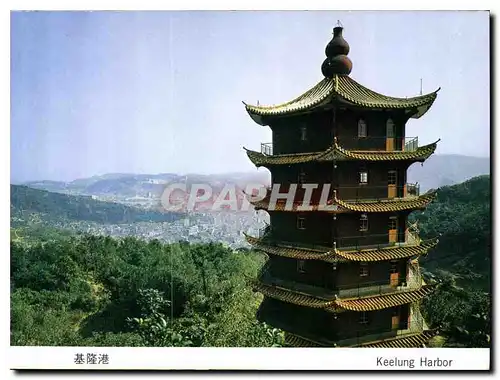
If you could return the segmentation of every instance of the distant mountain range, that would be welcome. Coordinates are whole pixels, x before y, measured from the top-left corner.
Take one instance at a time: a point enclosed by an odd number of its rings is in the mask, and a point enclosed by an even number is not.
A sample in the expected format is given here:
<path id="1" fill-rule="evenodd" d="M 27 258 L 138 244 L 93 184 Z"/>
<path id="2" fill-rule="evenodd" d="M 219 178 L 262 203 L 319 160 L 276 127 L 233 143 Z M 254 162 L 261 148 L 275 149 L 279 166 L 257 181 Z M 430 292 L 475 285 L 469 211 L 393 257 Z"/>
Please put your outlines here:
<path id="1" fill-rule="evenodd" d="M 139 222 L 145 221 L 158 222 L 171 222 L 184 216 L 178 213 L 164 212 L 149 210 L 143 210 L 117 203 L 100 201 L 87 196 L 63 194 L 39 189 L 35 189 L 25 186 L 11 185 L 10 199 L 11 209 L 11 223 L 17 221 L 22 222 L 28 220 L 34 215 L 46 221 L 85 221 L 101 223 L 111 223 L 115 224 Z"/>
<path id="2" fill-rule="evenodd" d="M 145 197 L 159 199 L 167 183 L 185 183 L 189 185 L 195 183 L 202 183 L 209 184 L 217 190 L 221 190 L 225 184 L 234 184 L 241 188 L 245 188 L 248 183 L 270 184 L 270 172 L 264 168 L 258 171 L 245 173 L 229 173 L 208 175 L 198 174 L 191 174 L 183 175 L 172 173 L 150 174 L 115 173 L 74 180 L 70 182 L 52 181 L 48 180 L 26 182 L 22 184 L 31 188 L 47 190 L 51 192 L 68 193 L 78 195 L 93 195 L 99 197 L 105 197 L 114 196 L 119 198 L 136 197 Z M 422 191 L 443 186 L 460 183 L 473 177 L 490 173 L 490 159 L 486 157 L 474 157 L 458 155 L 433 155 L 422 165 L 416 163 L 411 166 L 408 172 L 408 182 L 418 182 Z"/>
<path id="3" fill-rule="evenodd" d="M 408 181 L 413 183 L 418 182 L 422 191 L 457 184 L 465 181 L 471 178 L 482 175 L 490 174 L 490 157 L 475 157 L 459 155 L 433 155 L 423 163 L 423 165 L 416 163 L 411 166 L 408 171 Z"/>

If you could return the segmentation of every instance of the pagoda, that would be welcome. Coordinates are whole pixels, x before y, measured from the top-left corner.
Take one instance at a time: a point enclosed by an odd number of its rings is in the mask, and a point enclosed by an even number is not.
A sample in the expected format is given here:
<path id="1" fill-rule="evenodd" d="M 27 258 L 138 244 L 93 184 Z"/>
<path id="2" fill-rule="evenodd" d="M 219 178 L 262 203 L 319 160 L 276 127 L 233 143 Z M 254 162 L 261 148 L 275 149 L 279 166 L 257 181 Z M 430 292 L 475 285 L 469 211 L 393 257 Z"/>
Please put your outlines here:
<path id="1" fill-rule="evenodd" d="M 438 141 L 420 147 L 417 138 L 405 137 L 405 125 L 410 118 L 418 119 L 427 112 L 435 100 L 439 89 L 431 93 L 414 97 L 400 98 L 383 95 L 363 86 L 350 77 L 352 62 L 348 57 L 349 45 L 343 37 L 341 25 L 333 28 L 333 37 L 326 47 L 326 58 L 321 67 L 324 78 L 312 88 L 293 100 L 279 105 L 268 106 L 243 104 L 254 122 L 272 129 L 272 143 L 261 143 L 261 152 L 246 150 L 249 159 L 258 167 L 265 167 L 271 172 L 271 186 L 264 198 L 250 200 L 256 209 L 269 212 L 270 224 L 256 236 L 245 235 L 247 240 L 256 249 L 266 254 L 268 259 L 257 278 L 252 280 L 252 288 L 265 296 L 257 313 L 258 319 L 284 331 L 286 345 L 297 347 L 423 347 L 438 332 L 427 327 L 420 312 L 420 301 L 434 290 L 434 285 L 424 283 L 417 260 L 438 244 L 438 239 L 421 240 L 418 235 L 418 226 L 409 224 L 408 217 L 412 211 L 424 209 L 436 196 L 435 190 L 421 195 L 418 184 L 407 183 L 407 168 L 415 162 L 422 163 L 435 151 Z"/>

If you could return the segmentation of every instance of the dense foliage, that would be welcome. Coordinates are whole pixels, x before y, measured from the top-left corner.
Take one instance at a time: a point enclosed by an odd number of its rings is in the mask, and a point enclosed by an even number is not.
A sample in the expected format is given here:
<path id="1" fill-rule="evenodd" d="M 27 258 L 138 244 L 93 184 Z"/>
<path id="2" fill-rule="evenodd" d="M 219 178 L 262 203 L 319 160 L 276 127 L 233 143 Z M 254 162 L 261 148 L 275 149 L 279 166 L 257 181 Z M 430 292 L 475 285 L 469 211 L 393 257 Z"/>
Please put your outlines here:
<path id="1" fill-rule="evenodd" d="M 32 214 L 39 215 L 43 218 L 47 218 L 55 220 L 59 219 L 76 220 L 80 221 L 83 220 L 101 223 L 128 223 L 144 221 L 160 222 L 167 221 L 172 221 L 182 216 L 176 213 L 147 211 L 117 203 L 100 201 L 88 196 L 79 196 L 50 192 L 43 190 L 35 189 L 24 186 L 11 185 L 11 214 L 14 218 L 14 223 L 17 218 L 24 220 L 26 216 Z"/>
<path id="2" fill-rule="evenodd" d="M 421 263 L 427 270 L 434 271 L 439 269 L 451 272 L 456 276 L 459 283 L 479 289 L 489 290 L 491 265 L 491 245 L 490 180 L 489 176 L 479 176 L 458 185 L 442 187 L 438 191 L 436 201 L 430 204 L 424 212 L 413 213 L 412 217 L 419 221 L 420 235 L 423 239 L 439 236 L 439 245 L 428 257 L 422 259 Z"/>
<path id="3" fill-rule="evenodd" d="M 11 345 L 171 346 L 266 346 L 279 345 L 282 337 L 279 332 L 255 320 L 255 313 L 260 300 L 245 284 L 246 277 L 255 275 L 264 258 L 252 252 L 235 252 L 219 244 L 195 245 L 184 243 L 166 245 L 155 241 L 147 242 L 133 238 L 119 240 L 108 237 L 82 236 L 29 244 L 11 241 Z"/>
<path id="4" fill-rule="evenodd" d="M 246 286 L 246 278 L 255 276 L 264 261 L 263 257 L 251 251 L 234 251 L 219 244 L 163 244 L 155 240 L 148 242 L 134 238 L 116 239 L 100 236 L 76 235 L 35 223 L 11 229 L 11 345 L 159 346 L 282 346 L 282 332 L 256 321 L 255 314 L 261 298 Z M 440 327 L 442 333 L 437 345 L 460 347 L 485 347 L 490 345 L 491 317 L 490 282 L 491 247 L 490 176 L 481 176 L 458 185 L 438 189 L 438 199 L 423 212 L 412 214 L 412 220 L 418 220 L 421 236 L 425 239 L 440 235 L 440 243 L 422 262 L 427 281 L 437 280 L 441 283 L 437 290 L 422 302 L 423 314 L 431 327 Z M 97 207 L 102 213 L 107 213 L 106 208 L 90 198 L 84 200 L 89 207 L 72 204 L 67 195 L 49 193 L 29 208 L 38 212 L 73 217 L 102 218 L 93 214 Z M 12 208 L 18 212 L 28 188 L 15 187 Z M 128 207 L 111 204 L 108 215 L 117 215 Z M 80 208 L 88 210 L 86 214 L 78 215 Z"/>
<path id="5" fill-rule="evenodd" d="M 490 209 L 491 185 L 489 176 L 480 176 L 457 185 L 438 188 L 437 199 L 423 212 L 412 214 L 413 219 L 419 222 L 420 234 L 423 239 L 439 236 L 439 245 L 430 252 L 428 257 L 420 261 L 428 280 L 437 280 L 441 283 L 437 291 L 423 301 L 423 312 L 431 326 L 441 328 L 447 346 L 484 347 L 489 346 L 491 326 L 491 296 L 490 292 L 491 274 L 491 216 Z"/>

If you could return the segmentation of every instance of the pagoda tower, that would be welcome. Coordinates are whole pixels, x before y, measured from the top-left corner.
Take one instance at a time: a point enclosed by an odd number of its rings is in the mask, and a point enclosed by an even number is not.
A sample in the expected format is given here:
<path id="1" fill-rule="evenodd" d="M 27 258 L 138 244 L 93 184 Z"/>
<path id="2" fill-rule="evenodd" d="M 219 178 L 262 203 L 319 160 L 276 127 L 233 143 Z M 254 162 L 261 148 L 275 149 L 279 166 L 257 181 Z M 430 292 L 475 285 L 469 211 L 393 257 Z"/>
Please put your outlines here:
<path id="1" fill-rule="evenodd" d="M 417 259 L 439 243 L 437 239 L 422 241 L 418 236 L 418 226 L 409 224 L 408 217 L 412 211 L 424 209 L 435 197 L 435 190 L 420 195 L 419 185 L 407 183 L 407 168 L 414 163 L 423 162 L 435 151 L 438 141 L 420 147 L 417 138 L 405 137 L 405 124 L 411 118 L 419 118 L 427 112 L 435 100 L 439 89 L 429 94 L 406 98 L 389 97 L 368 89 L 350 77 L 352 63 L 348 57 L 349 45 L 342 35 L 343 28 L 339 26 L 333 29 L 333 38 L 325 48 L 326 58 L 320 68 L 324 77 L 317 85 L 291 101 L 276 106 L 244 105 L 254 122 L 272 129 L 272 143 L 261 144 L 261 152 L 247 150 L 248 157 L 258 167 L 266 167 L 271 173 L 272 186 L 263 200 L 250 199 L 256 210 L 267 210 L 270 216 L 270 224 L 257 236 L 246 236 L 247 241 L 256 249 L 267 254 L 268 260 L 251 286 L 265 296 L 256 315 L 258 319 L 284 331 L 287 346 L 307 347 L 422 347 L 436 334 L 438 330 L 428 330 L 420 312 L 420 301 L 434 289 L 434 285 L 424 284 Z"/>

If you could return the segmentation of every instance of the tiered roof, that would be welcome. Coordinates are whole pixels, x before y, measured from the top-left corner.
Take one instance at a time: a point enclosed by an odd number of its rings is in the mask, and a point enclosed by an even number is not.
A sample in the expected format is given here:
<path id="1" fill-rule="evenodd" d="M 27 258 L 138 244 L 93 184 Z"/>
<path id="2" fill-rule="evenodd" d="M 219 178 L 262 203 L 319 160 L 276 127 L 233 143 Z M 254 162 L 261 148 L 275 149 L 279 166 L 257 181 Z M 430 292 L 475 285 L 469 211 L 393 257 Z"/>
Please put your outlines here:
<path id="1" fill-rule="evenodd" d="M 435 289 L 435 285 L 424 285 L 417 289 L 405 291 L 399 291 L 382 295 L 370 296 L 359 298 L 353 298 L 341 299 L 337 297 L 332 299 L 320 298 L 303 293 L 296 292 L 282 287 L 265 284 L 258 281 L 253 281 L 253 290 L 259 292 L 265 296 L 271 298 L 284 302 L 306 307 L 322 309 L 335 313 L 347 311 L 371 311 L 383 309 L 411 303 L 421 299 L 430 293 Z"/>
<path id="2" fill-rule="evenodd" d="M 277 105 L 269 106 L 255 106 L 244 103 L 247 111 L 255 122 L 261 125 L 267 125 L 266 117 L 287 116 L 310 111 L 327 105 L 335 101 L 345 104 L 363 108 L 378 109 L 399 109 L 404 110 L 414 118 L 419 118 L 426 113 L 433 103 L 437 96 L 439 89 L 431 93 L 417 97 L 405 98 L 391 97 L 376 92 L 365 87 L 346 75 L 334 75 L 333 78 L 325 78 L 312 88 L 296 98 L 288 102 Z"/>
<path id="3" fill-rule="evenodd" d="M 400 161 L 423 162 L 431 155 L 435 152 L 439 139 L 435 142 L 418 148 L 412 151 L 375 151 L 347 150 L 343 148 L 336 142 L 328 149 L 322 152 L 300 153 L 295 154 L 267 155 L 251 150 L 245 149 L 249 158 L 256 167 L 262 166 L 267 167 L 281 165 L 285 165 L 300 164 L 312 162 L 327 162 L 335 160 L 339 161 L 348 160 L 379 161 Z"/>
<path id="4" fill-rule="evenodd" d="M 439 331 L 440 330 L 435 329 L 431 330 L 425 330 L 420 333 L 418 333 L 402 337 L 398 337 L 360 345 L 356 347 L 369 348 L 414 348 L 421 347 L 426 344 L 429 340 L 438 335 Z"/>
<path id="5" fill-rule="evenodd" d="M 411 210 L 423 209 L 431 202 L 435 199 L 437 192 L 435 189 L 417 197 L 408 197 L 388 199 L 383 199 L 356 201 L 346 201 L 338 199 L 335 194 L 333 199 L 328 202 L 329 207 L 325 209 L 325 205 L 315 204 L 306 205 L 312 208 L 301 211 L 302 201 L 295 201 L 290 209 L 286 208 L 287 201 L 278 199 L 273 209 L 269 209 L 270 198 L 269 191 L 267 196 L 262 200 L 257 201 L 250 199 L 249 200 L 256 210 L 299 212 L 316 212 L 320 211 L 332 213 L 360 212 L 369 213 L 392 212 Z"/>
<path id="6" fill-rule="evenodd" d="M 354 346 L 354 347 L 365 348 L 416 348 L 421 347 L 434 337 L 439 334 L 439 330 L 435 329 L 431 330 L 425 330 L 419 333 L 410 334 L 400 337 L 396 337 Z M 285 344 L 296 347 L 328 347 L 328 345 L 323 343 L 317 342 L 307 338 L 296 335 L 297 334 L 285 333 Z"/>
<path id="7" fill-rule="evenodd" d="M 288 245 L 285 243 L 271 243 L 265 240 L 245 235 L 246 240 L 256 249 L 270 255 L 285 257 L 300 260 L 319 260 L 327 262 L 335 262 L 350 261 L 365 262 L 386 261 L 413 257 L 425 254 L 438 244 L 438 239 L 431 239 L 424 241 L 417 245 L 412 245 L 394 246 L 374 249 L 352 250 L 340 250 L 331 247 L 311 248 Z"/>

